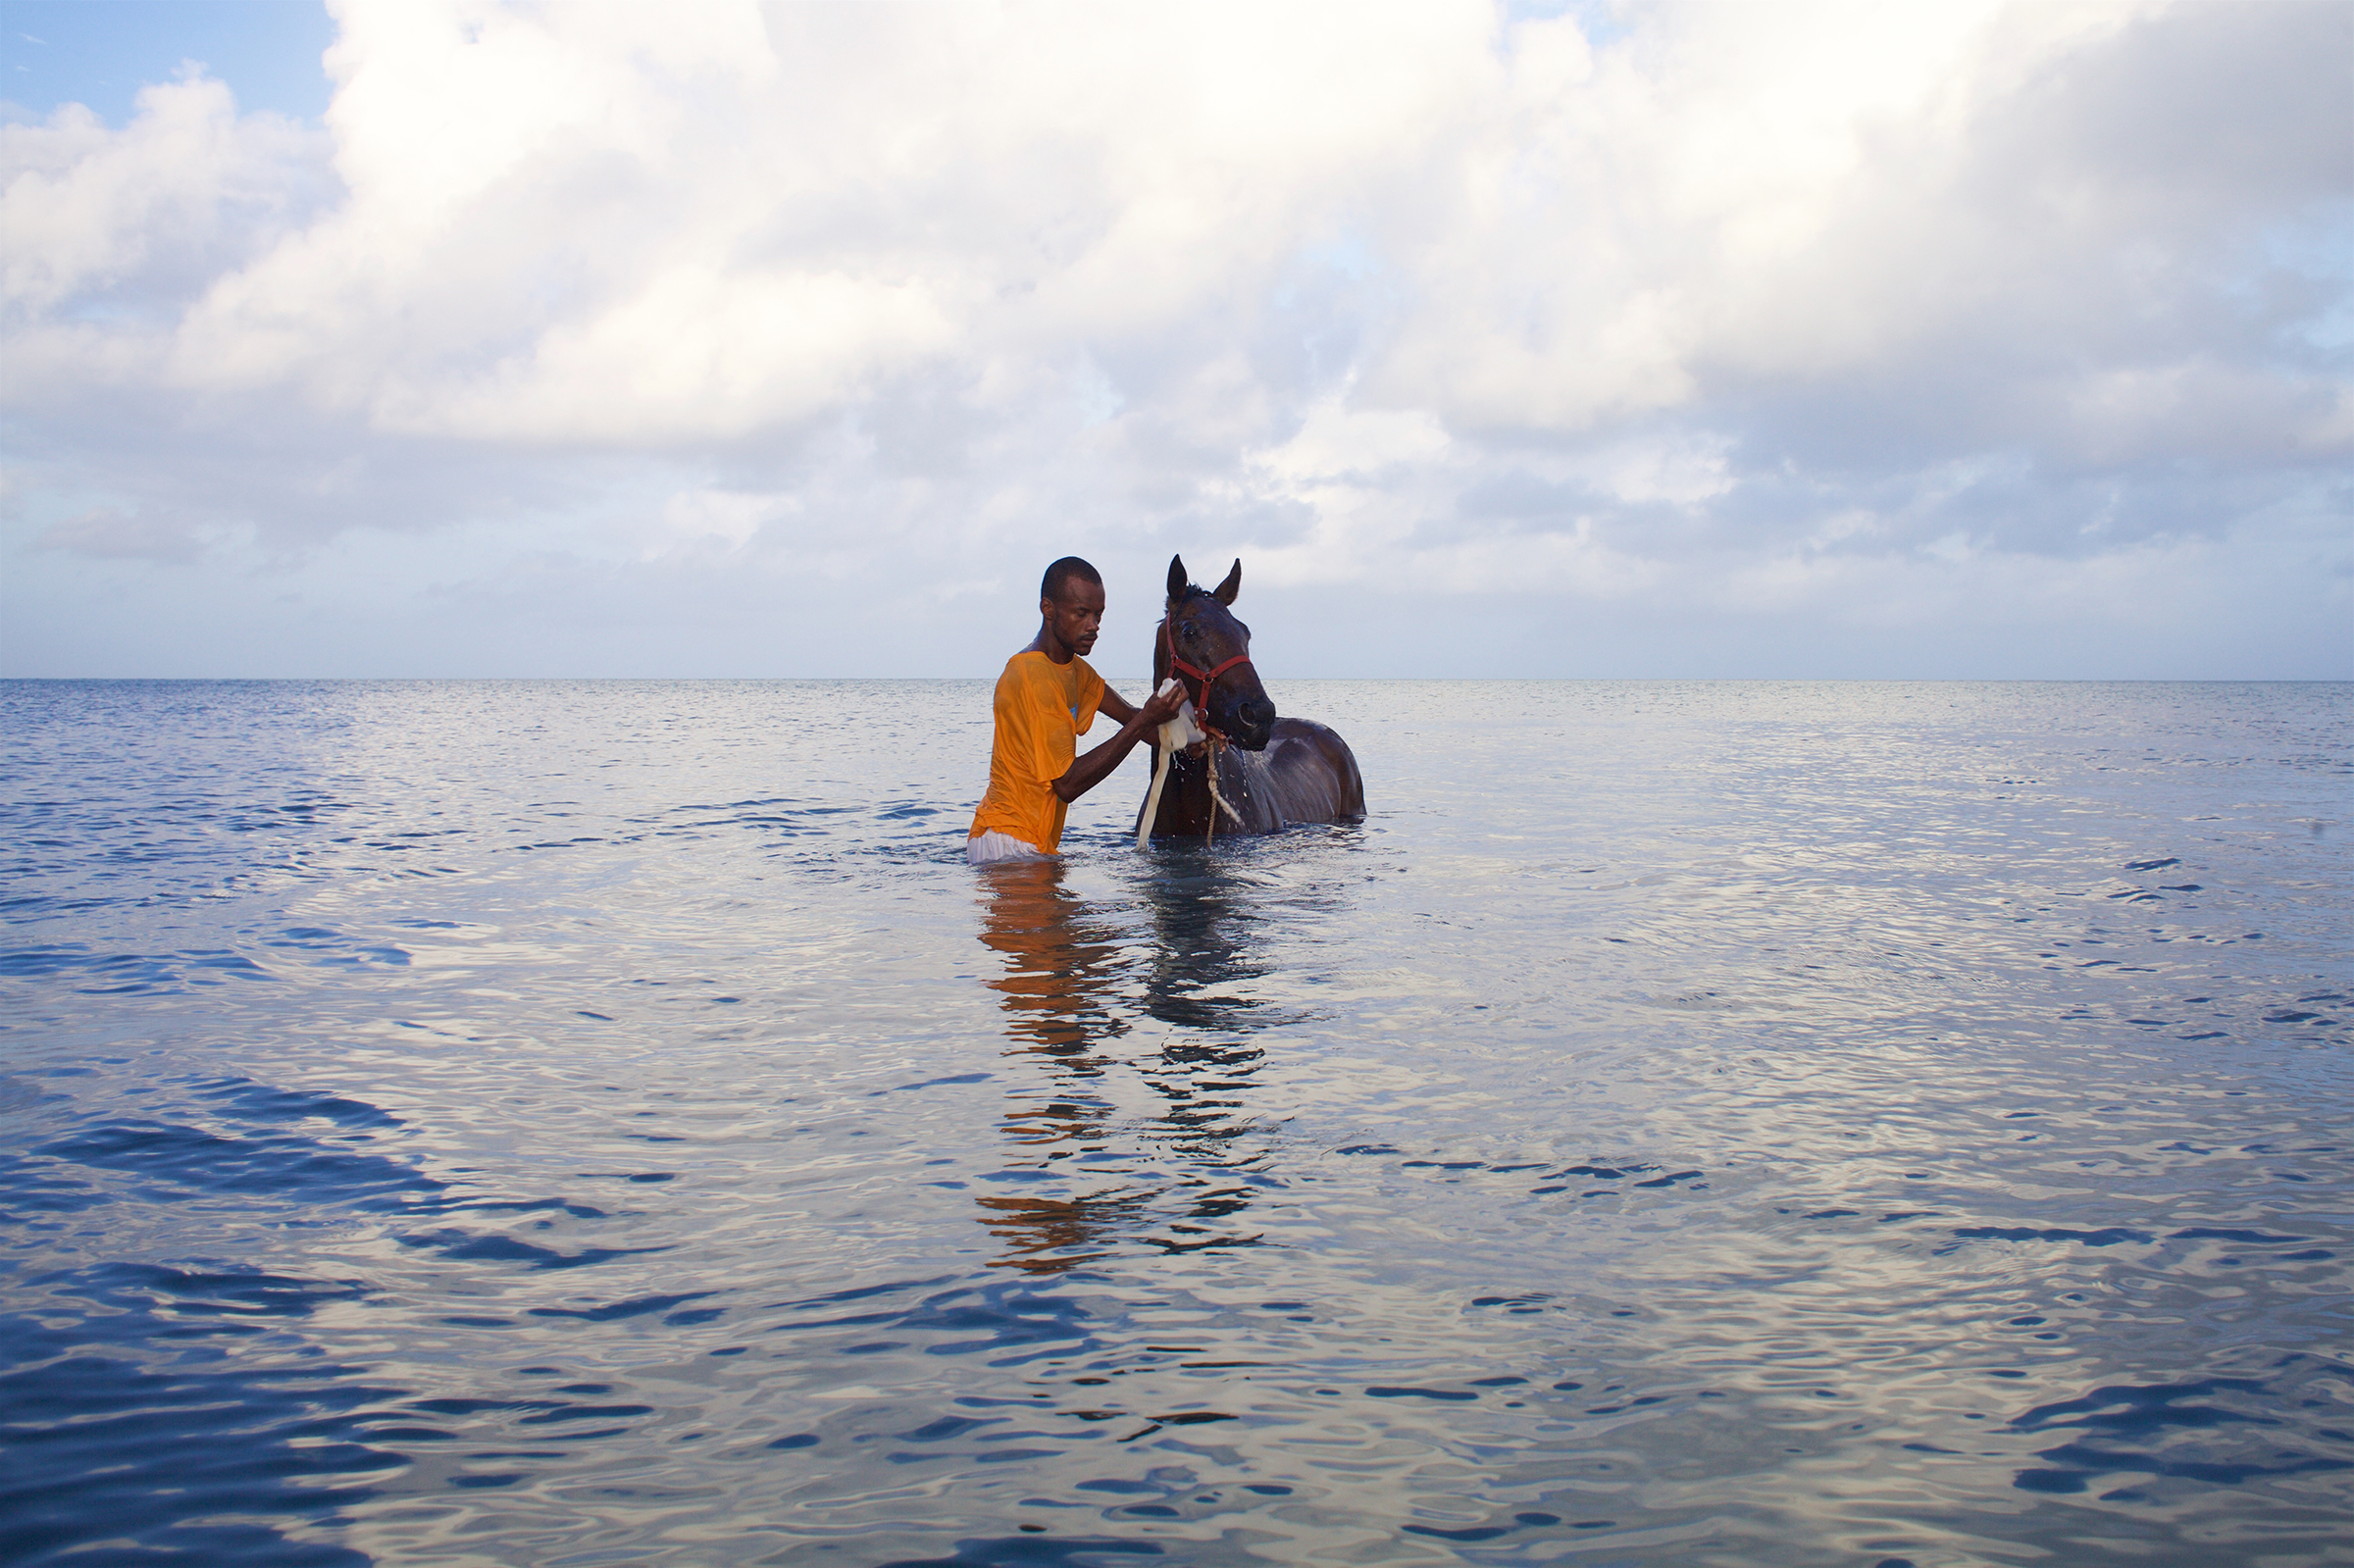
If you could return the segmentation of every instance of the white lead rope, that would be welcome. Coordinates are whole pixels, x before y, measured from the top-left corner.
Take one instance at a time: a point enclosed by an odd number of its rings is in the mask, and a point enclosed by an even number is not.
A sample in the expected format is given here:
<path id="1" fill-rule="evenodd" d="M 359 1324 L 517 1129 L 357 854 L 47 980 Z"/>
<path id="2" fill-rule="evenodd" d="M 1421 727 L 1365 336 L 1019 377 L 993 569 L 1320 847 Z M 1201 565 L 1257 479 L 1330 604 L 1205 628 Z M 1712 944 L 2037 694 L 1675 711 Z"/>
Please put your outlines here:
<path id="1" fill-rule="evenodd" d="M 1140 850 L 1147 848 L 1175 751 L 1209 738 L 1197 723 L 1193 704 L 1190 699 L 1181 704 L 1177 715 L 1159 727 L 1158 753 L 1154 774 L 1139 826 L 1137 845 Z M 1212 799 L 1240 828 L 1243 819 L 1216 787 L 1213 758 L 1209 765 Z M 1180 683 L 1172 676 L 1159 687 L 1161 694 L 1180 687 Z"/>
<path id="2" fill-rule="evenodd" d="M 1138 831 L 1138 847 L 1141 851 L 1147 847 L 1175 751 L 1206 737 L 1196 724 L 1193 703 L 1189 700 L 1182 703 L 1176 716 L 1165 722 L 1159 729 L 1156 766 Z M 1173 676 L 1164 682 L 1156 695 L 1178 688 L 1181 683 Z"/>

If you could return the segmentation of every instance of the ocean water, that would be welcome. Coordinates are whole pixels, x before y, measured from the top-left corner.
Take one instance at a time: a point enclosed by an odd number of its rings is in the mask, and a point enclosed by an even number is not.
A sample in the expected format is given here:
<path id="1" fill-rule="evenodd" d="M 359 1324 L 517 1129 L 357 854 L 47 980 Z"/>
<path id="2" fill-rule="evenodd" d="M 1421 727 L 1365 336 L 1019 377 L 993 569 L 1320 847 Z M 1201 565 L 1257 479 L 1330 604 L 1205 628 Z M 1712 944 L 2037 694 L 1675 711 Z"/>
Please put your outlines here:
<path id="1" fill-rule="evenodd" d="M 1276 700 L 1348 735 L 1367 778 L 1364 824 L 1135 850 L 1141 759 L 1077 807 L 1062 865 L 983 875 L 960 859 L 988 747 L 987 683 L 16 683 L 1 684 L 0 1561 L 27 1563 L 850 1563 L 2298 1564 L 2354 1562 L 2354 685 L 1274 683 Z"/>

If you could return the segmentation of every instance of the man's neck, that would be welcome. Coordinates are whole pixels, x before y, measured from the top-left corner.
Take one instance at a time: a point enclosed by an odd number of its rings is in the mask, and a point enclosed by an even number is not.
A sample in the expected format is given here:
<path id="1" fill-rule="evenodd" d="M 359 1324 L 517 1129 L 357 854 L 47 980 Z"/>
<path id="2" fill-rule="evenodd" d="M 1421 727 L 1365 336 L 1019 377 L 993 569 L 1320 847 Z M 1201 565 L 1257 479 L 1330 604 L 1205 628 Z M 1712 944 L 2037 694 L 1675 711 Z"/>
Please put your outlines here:
<path id="1" fill-rule="evenodd" d="M 1074 650 L 1054 636 L 1050 625 L 1042 620 L 1041 629 L 1027 651 L 1038 651 L 1044 654 L 1052 662 L 1058 665 L 1068 664 L 1074 656 Z"/>

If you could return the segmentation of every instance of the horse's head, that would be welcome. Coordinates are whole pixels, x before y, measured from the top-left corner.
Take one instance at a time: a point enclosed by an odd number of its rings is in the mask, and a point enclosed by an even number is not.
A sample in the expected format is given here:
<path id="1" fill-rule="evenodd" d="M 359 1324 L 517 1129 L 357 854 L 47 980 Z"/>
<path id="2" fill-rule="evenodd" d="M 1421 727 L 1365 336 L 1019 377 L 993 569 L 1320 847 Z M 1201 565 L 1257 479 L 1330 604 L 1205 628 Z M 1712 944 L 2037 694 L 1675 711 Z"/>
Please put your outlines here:
<path id="1" fill-rule="evenodd" d="M 1154 638 L 1153 687 L 1174 672 L 1195 700 L 1197 713 L 1229 740 L 1247 750 L 1260 750 L 1267 744 L 1277 713 L 1249 658 L 1250 630 L 1229 609 L 1240 592 L 1241 569 L 1239 559 L 1214 592 L 1192 584 L 1180 556 L 1173 556 L 1169 571 L 1165 618 Z"/>

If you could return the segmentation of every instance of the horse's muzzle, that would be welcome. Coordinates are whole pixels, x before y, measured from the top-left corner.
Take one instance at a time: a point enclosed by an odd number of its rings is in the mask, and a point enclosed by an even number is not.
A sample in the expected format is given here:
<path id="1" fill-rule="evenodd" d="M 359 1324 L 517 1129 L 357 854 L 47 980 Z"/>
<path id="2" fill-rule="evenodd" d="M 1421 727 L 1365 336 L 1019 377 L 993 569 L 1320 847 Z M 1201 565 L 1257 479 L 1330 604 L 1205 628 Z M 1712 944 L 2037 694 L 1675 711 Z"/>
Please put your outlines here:
<path id="1" fill-rule="evenodd" d="M 1244 749 L 1254 751 L 1262 750 L 1267 745 L 1277 714 L 1274 704 L 1263 695 L 1247 697 L 1234 705 L 1231 724 L 1226 727 L 1227 739 Z"/>

